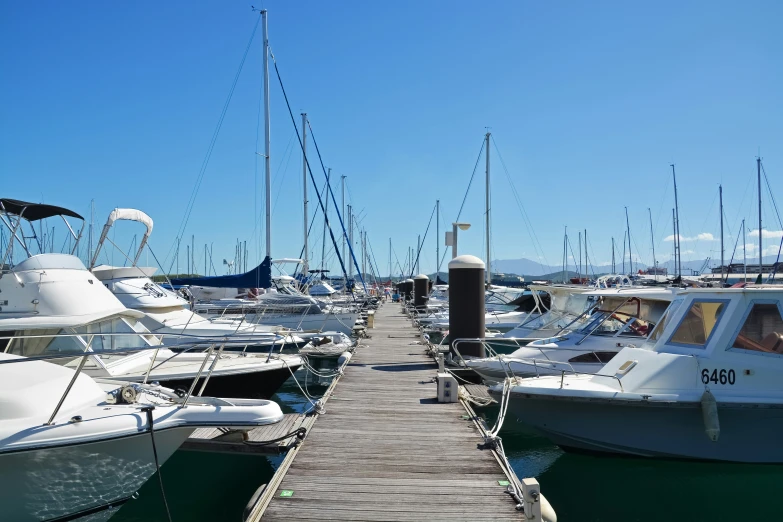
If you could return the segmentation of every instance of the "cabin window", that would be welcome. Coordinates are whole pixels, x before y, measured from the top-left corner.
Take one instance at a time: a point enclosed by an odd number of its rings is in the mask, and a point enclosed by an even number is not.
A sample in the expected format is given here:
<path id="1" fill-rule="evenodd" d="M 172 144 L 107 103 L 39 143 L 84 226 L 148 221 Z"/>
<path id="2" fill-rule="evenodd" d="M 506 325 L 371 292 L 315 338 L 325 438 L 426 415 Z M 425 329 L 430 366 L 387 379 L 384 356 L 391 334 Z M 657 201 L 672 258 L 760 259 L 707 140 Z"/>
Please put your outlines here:
<path id="1" fill-rule="evenodd" d="M 771 303 L 754 303 L 741 329 L 733 343 L 732 347 L 742 349 L 761 352 L 783 354 L 783 318 L 777 304 Z"/>
<path id="2" fill-rule="evenodd" d="M 671 338 L 669 342 L 674 344 L 678 344 L 695 347 L 704 347 L 707 343 L 719 320 L 726 306 L 726 301 L 696 301 L 690 307 L 684 316 Z"/>
<path id="3" fill-rule="evenodd" d="M 664 331 L 669 320 L 675 313 L 682 303 L 684 299 L 675 299 L 664 313 L 650 336 L 649 340 L 654 342 L 658 340 L 661 336 Z"/>
<path id="4" fill-rule="evenodd" d="M 582 354 L 569 359 L 568 363 L 600 363 L 604 364 L 610 361 L 616 354 L 616 352 L 590 352 L 588 353 Z"/>

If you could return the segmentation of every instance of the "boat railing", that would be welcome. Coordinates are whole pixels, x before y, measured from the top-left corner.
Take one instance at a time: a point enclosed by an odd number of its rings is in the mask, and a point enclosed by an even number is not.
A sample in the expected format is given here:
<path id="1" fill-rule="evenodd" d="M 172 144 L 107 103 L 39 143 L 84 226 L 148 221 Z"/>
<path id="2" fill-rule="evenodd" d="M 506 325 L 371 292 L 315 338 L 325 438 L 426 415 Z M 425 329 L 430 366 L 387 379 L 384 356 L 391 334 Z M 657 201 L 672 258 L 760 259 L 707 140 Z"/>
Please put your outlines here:
<path id="1" fill-rule="evenodd" d="M 514 379 L 519 377 L 513 372 L 512 365 L 533 367 L 536 378 L 541 377 L 541 370 L 561 370 L 561 382 L 560 386 L 562 390 L 565 372 L 574 375 L 586 375 L 611 378 L 617 381 L 622 392 L 624 390 L 620 378 L 615 375 L 609 375 L 598 373 L 578 372 L 569 361 L 554 361 L 544 351 L 542 346 L 528 344 L 524 347 L 537 349 L 544 358 L 523 358 L 509 357 L 504 354 L 497 354 L 488 343 L 486 338 L 461 338 L 453 341 L 452 348 L 457 355 L 462 366 L 467 366 L 464 358 L 458 348 L 461 343 L 481 343 L 489 357 L 494 357 L 499 361 L 506 378 Z M 606 364 L 595 351 L 587 351 L 582 348 L 559 347 L 555 350 L 577 352 L 584 355 L 593 355 L 598 363 Z"/>
<path id="2" fill-rule="evenodd" d="M 199 381 L 204 373 L 207 363 L 211 360 L 211 364 L 196 395 L 200 397 L 204 391 L 230 336 L 223 336 L 219 342 L 217 336 L 173 335 L 168 337 L 184 337 L 189 340 L 176 346 L 183 349 L 156 366 L 154 364 L 160 349 L 168 347 L 161 344 L 112 349 L 95 350 L 91 348 L 93 341 L 96 336 L 103 338 L 121 336 L 144 336 L 148 334 L 133 332 L 107 332 L 103 333 L 86 333 L 29 334 L 9 336 L 0 336 L 0 341 L 7 341 L 6 352 L 15 339 L 34 339 L 86 337 L 87 343 L 83 352 L 78 351 L 24 356 L 17 358 L 0 360 L 0 364 L 11 364 L 35 361 L 52 361 L 66 359 L 80 359 L 72 377 L 45 425 L 51 425 L 53 421 L 89 358 L 94 358 L 103 355 L 128 355 L 145 352 L 154 351 L 141 384 L 146 385 L 153 370 L 162 364 L 181 354 L 199 348 L 203 349 L 205 340 L 210 341 L 209 347 L 204 351 L 204 358 L 188 390 L 182 396 L 181 407 L 186 407 Z M 271 359 L 271 348 L 267 361 Z M 216 353 L 214 349 L 219 346 Z"/>

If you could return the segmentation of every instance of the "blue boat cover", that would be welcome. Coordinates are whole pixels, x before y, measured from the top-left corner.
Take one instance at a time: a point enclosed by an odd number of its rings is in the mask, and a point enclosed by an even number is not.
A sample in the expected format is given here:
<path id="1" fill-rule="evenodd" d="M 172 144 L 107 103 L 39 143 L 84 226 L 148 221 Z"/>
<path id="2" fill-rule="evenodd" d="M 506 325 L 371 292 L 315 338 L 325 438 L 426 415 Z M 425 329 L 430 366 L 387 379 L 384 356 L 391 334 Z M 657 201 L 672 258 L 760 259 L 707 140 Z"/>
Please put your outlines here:
<path id="1" fill-rule="evenodd" d="M 179 286 L 190 285 L 220 288 L 271 288 L 271 258 L 266 257 L 262 263 L 254 269 L 242 274 L 219 276 L 184 278 L 171 278 L 172 285 Z"/>

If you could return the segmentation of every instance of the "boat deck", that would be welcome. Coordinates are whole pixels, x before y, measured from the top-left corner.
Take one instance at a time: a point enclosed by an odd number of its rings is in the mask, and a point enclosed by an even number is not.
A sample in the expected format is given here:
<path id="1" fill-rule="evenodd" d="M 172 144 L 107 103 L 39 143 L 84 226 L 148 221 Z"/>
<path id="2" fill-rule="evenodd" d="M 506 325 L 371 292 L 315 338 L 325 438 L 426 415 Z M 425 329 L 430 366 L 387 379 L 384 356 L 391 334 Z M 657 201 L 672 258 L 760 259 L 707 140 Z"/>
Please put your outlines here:
<path id="1" fill-rule="evenodd" d="M 302 427 L 309 431 L 316 419 L 316 415 L 286 414 L 283 420 L 274 424 L 258 427 L 248 432 L 246 438 L 237 432 L 226 432 L 217 428 L 197 428 L 180 448 L 187 450 L 217 452 L 229 452 L 267 454 L 281 454 L 295 446 L 298 441 L 296 435 L 290 435 Z"/>
<path id="2" fill-rule="evenodd" d="M 375 327 L 367 331 L 373 337 L 358 348 L 344 374 L 330 389 L 326 410 L 309 432 L 303 443 L 291 449 L 249 516 L 251 521 L 316 520 L 494 520 L 524 520 L 504 486 L 507 479 L 493 451 L 476 448 L 483 440 L 474 420 L 461 403 L 437 403 L 437 366 L 417 341 L 418 333 L 398 305 L 389 303 L 375 314 Z"/>

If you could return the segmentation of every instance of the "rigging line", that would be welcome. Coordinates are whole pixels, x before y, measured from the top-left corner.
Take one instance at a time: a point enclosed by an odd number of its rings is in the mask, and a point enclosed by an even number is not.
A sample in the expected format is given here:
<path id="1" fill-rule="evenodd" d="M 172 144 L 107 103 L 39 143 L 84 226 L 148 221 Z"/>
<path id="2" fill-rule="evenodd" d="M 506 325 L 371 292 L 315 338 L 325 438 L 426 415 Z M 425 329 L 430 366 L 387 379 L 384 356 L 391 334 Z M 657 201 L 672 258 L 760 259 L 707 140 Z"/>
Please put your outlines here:
<path id="1" fill-rule="evenodd" d="M 336 212 L 343 234 L 347 234 L 344 221 L 343 220 L 341 208 L 337 203 L 331 184 L 328 184 L 327 199 L 331 195 L 332 202 Z M 312 126 L 308 118 L 307 126 L 310 130 L 312 141 L 317 153 L 324 176 L 328 179 L 328 177 Z M 363 275 L 359 269 L 358 262 L 353 247 L 349 246 L 349 252 L 366 293 L 366 286 Z M 331 227 L 329 227 L 333 243 L 337 251 L 337 245 Z M 307 165 L 311 178 L 313 175 L 308 162 Z M 343 261 L 338 252 L 338 256 L 342 267 Z M 343 266 L 343 271 L 345 274 L 345 269 Z M 293 114 L 291 114 L 292 119 L 293 121 Z M 364 212 L 363 208 L 360 213 Z M 328 226 L 328 218 L 327 223 Z"/>
<path id="2" fill-rule="evenodd" d="M 310 234 L 315 222 L 315 220 L 318 214 L 314 212 L 308 228 L 308 239 L 310 235 Z M 300 251 L 300 255 L 299 257 L 301 260 L 304 254 L 304 247 L 303 245 L 301 250 Z M 298 272 L 299 268 L 299 266 L 295 269 L 294 276 Z"/>
<path id="3" fill-rule="evenodd" d="M 456 221 L 459 221 L 462 212 L 473 181 L 474 179 L 481 156 L 484 149 L 484 140 L 482 140 L 482 145 L 475 164 L 469 183 L 457 216 Z"/>
<path id="4" fill-rule="evenodd" d="M 458 222 L 461 216 L 468 195 L 477 170 L 477 168 L 484 150 L 485 140 L 482 139 L 482 144 L 476 161 L 474 167 L 470 180 L 458 213 L 457 217 L 454 221 Z M 442 256 L 440 262 L 441 266 L 446 257 L 448 250 L 444 248 L 444 252 Z"/>
<path id="5" fill-rule="evenodd" d="M 287 107 L 292 123 L 295 128 L 300 147 L 304 152 L 304 146 L 290 105 L 274 55 L 270 49 L 270 54 L 275 70 Z M 328 217 L 321 195 L 317 193 L 319 206 L 324 215 L 331 239 L 337 251 L 336 241 L 334 234 L 329 224 Z M 306 154 L 303 154 L 303 158 L 312 182 L 313 186 L 317 186 Z M 337 254 L 343 273 L 347 278 L 347 272 L 342 257 L 338 250 Z M 349 249 L 358 273 L 358 264 L 355 257 L 352 246 Z M 314 138 L 311 127 L 311 136 L 320 160 L 321 156 Z M 337 210 L 337 214 L 343 229 L 343 233 L 346 233 L 339 210 Z M 363 275 L 359 273 L 360 279 L 366 293 L 366 286 Z M 325 168 L 321 159 L 321 165 L 324 170 L 326 176 Z M 336 209 L 341 208 L 334 203 Z"/>
<path id="6" fill-rule="evenodd" d="M 293 154 L 293 147 L 291 147 L 289 151 L 288 146 L 283 154 L 283 157 L 281 157 L 281 164 L 284 156 L 286 160 L 285 168 L 282 176 L 277 176 L 279 180 L 275 200 L 272 211 L 272 216 L 274 216 L 274 212 L 276 209 L 279 199 L 286 177 L 291 158 Z M 275 172 L 279 174 L 281 165 L 278 164 L 278 168 Z M 288 144 L 291 145 L 293 141 L 293 134 Z"/>
<path id="7" fill-rule="evenodd" d="M 249 40 L 232 83 L 227 97 L 225 101 L 215 129 L 212 136 L 198 174 L 196 183 L 194 186 L 179 228 L 177 236 L 179 239 L 183 236 L 195 203 L 196 198 L 205 174 L 220 131 L 237 84 L 261 19 L 260 15 L 254 26 Z M 164 261 L 165 262 L 171 254 L 174 248 L 172 244 Z M 173 260 L 169 270 L 170 271 L 173 264 Z"/>
<path id="8" fill-rule="evenodd" d="M 667 181 L 665 187 L 664 192 L 661 198 L 661 203 L 658 210 L 654 227 L 653 228 L 653 236 L 655 236 L 658 229 L 662 212 L 663 207 L 666 201 L 666 197 L 668 194 L 668 189 L 670 184 L 672 180 L 669 176 L 665 176 Z M 663 241 L 662 240 L 658 242 L 659 249 L 661 250 Z"/>
<path id="9" fill-rule="evenodd" d="M 512 193 L 514 196 L 523 218 L 523 221 L 527 229 L 537 255 L 539 258 L 539 264 L 543 270 L 543 263 L 540 262 L 542 257 L 547 266 L 549 264 L 548 260 L 543 252 L 543 248 L 540 243 L 530 220 L 523 205 L 520 197 L 511 177 L 495 139 L 494 136 L 491 136 L 492 141 L 504 170 L 508 181 L 512 189 Z"/>
<path id="10" fill-rule="evenodd" d="M 421 242 L 418 246 L 416 258 L 413 265 L 417 267 L 422 248 L 425 243 L 426 238 L 431 225 L 431 223 L 437 206 L 438 205 L 434 206 L 424 235 Z M 411 278 L 412 276 L 412 268 L 411 266 Z"/>
<path id="11" fill-rule="evenodd" d="M 783 221 L 781 220 L 781 216 L 769 182 L 769 180 L 764 167 L 763 160 L 760 164 L 766 183 L 774 209 L 776 213 L 778 220 L 779 224 L 783 229 Z"/>
<path id="12" fill-rule="evenodd" d="M 397 261 L 397 267 L 399 270 L 400 275 L 404 274 L 404 271 L 397 256 L 396 252 L 392 245 L 391 249 L 396 261 Z"/>
<path id="13" fill-rule="evenodd" d="M 380 271 L 377 265 L 377 260 L 372 249 L 371 242 L 367 239 L 366 241 L 368 249 L 369 249 L 371 258 L 372 259 L 371 264 L 371 269 L 375 272 L 376 280 L 381 280 L 382 284 L 382 279 L 380 275 Z M 373 269 L 373 267 L 373 261 L 375 265 Z"/>
<path id="14" fill-rule="evenodd" d="M 575 265 L 579 264 L 578 263 L 577 257 L 574 255 L 573 250 L 571 243 L 570 238 L 567 239 L 567 244 L 571 253 L 572 258 Z M 580 273 L 581 267 L 580 267 L 576 270 L 577 274 Z"/>

